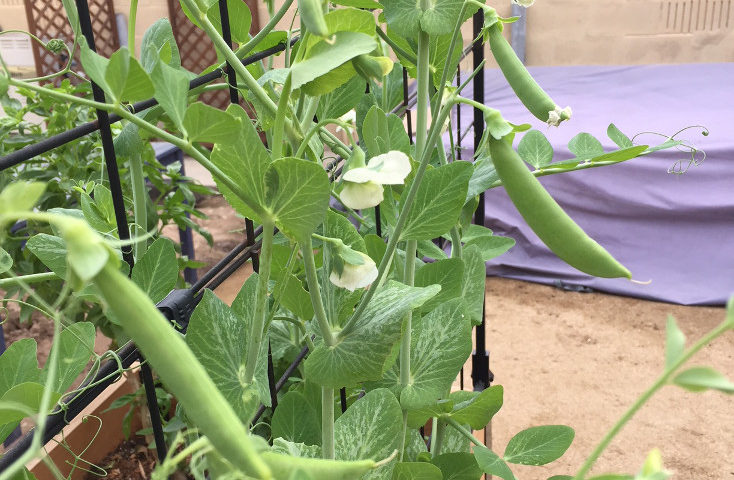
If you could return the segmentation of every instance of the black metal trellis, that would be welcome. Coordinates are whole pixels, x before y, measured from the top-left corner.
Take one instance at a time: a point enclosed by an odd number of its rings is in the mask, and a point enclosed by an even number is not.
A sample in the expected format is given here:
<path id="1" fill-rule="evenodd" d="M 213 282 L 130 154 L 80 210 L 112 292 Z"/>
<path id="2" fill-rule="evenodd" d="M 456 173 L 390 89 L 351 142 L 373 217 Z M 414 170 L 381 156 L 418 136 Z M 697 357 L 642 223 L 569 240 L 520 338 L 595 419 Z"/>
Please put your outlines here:
<path id="1" fill-rule="evenodd" d="M 191 313 L 201 299 L 204 287 L 214 289 L 249 259 L 256 271 L 260 242 L 255 240 L 263 228 L 254 229 L 251 221 L 246 219 L 246 239 L 232 250 L 189 289 L 174 290 L 156 306 L 180 331 L 185 333 Z M 120 239 L 128 239 L 127 221 L 112 140 L 110 124 L 122 120 L 119 116 L 98 110 L 98 120 L 77 127 L 16 151 L 0 159 L 0 172 L 64 144 L 96 131 L 101 133 Z M 82 391 L 68 400 L 63 410 L 56 410 L 49 415 L 40 442 L 45 444 L 60 433 L 62 429 L 111 384 L 119 379 L 119 365 L 128 369 L 136 360 L 144 360 L 133 343 L 129 342 L 116 352 L 120 363 L 113 360 L 103 363 L 95 376 L 80 387 Z M 488 388 L 494 377 L 489 368 L 489 355 L 486 349 L 484 321 L 475 329 L 476 349 L 472 355 L 472 375 L 474 391 Z M 149 366 L 144 362 L 140 372 L 146 389 L 148 408 L 151 414 L 158 456 L 161 460 L 167 455 L 152 375 Z M 236 104 L 239 99 L 234 71 L 228 63 L 224 69 L 220 68 L 192 80 L 189 85 L 190 91 L 221 77 L 226 73 L 230 86 L 230 100 Z M 276 383 L 270 353 L 268 373 L 272 404 L 277 406 L 277 395 L 309 351 L 305 346 Z M 34 434 L 33 430 L 22 437 L 0 458 L 0 473 L 30 448 Z M 90 48 L 95 49 L 87 0 L 76 0 L 81 27 Z M 392 112 L 408 113 L 409 134 L 412 138 L 412 125 L 409 108 L 411 103 L 407 86 L 407 73 L 403 72 L 404 96 L 402 105 L 398 105 Z M 252 64 L 285 49 L 286 44 L 280 44 L 241 60 L 244 65 Z M 223 37 L 231 45 L 226 0 L 219 0 Z M 483 132 L 483 115 L 475 109 L 473 126 L 475 152 Z M 474 98 L 484 98 L 484 78 L 481 70 L 473 81 Z M 484 51 L 481 42 L 476 42 L 471 49 L 475 68 L 484 60 Z M 130 106 L 130 110 L 136 113 L 157 105 L 156 99 L 149 99 Z M 481 195 L 474 222 L 484 225 L 484 194 Z M 483 14 L 481 10 L 472 18 L 476 36 L 483 23 Z M 98 86 L 92 83 L 95 101 L 104 102 L 104 94 Z M 457 121 L 457 146 L 460 158 L 462 135 Z M 132 252 L 127 248 L 122 254 L 132 268 Z M 261 417 L 267 408 L 261 406 L 254 417 L 253 424 Z M 460 381 L 463 389 L 464 381 L 462 368 Z M 342 407 L 346 407 L 346 398 L 342 398 Z M 291 45 L 299 39 L 293 38 Z"/>

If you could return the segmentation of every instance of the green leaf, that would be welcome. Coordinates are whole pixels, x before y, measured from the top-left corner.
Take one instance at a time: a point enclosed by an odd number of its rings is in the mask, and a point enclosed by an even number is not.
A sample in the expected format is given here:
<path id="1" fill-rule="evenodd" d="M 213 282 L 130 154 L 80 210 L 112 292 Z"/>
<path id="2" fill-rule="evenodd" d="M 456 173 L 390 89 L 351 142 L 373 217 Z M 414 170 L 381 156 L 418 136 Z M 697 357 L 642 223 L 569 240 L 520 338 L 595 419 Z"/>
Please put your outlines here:
<path id="1" fill-rule="evenodd" d="M 12 268 L 13 264 L 13 260 L 6 250 L 0 247 L 0 273 L 4 273 L 8 271 Z"/>
<path id="2" fill-rule="evenodd" d="M 27 415 L 13 408 L 2 406 L 4 402 L 11 402 L 21 404 L 34 413 L 38 413 L 41 405 L 41 401 L 44 389 L 44 385 L 33 382 L 25 382 L 16 385 L 11 388 L 0 397 L 0 425 L 17 422 L 26 417 Z M 50 407 L 54 406 L 61 396 L 59 393 L 52 393 Z"/>
<path id="3" fill-rule="evenodd" d="M 134 102 L 150 98 L 154 93 L 153 83 L 146 72 L 134 57 L 131 57 L 129 52 L 126 47 L 122 47 L 111 55 L 105 71 L 104 78 L 109 89 L 108 93 L 113 101 L 128 102 Z"/>
<path id="4" fill-rule="evenodd" d="M 680 329 L 679 329 L 673 316 L 669 315 L 667 320 L 666 331 L 665 360 L 665 367 L 669 368 L 683 356 L 685 345 L 685 336 Z"/>
<path id="5" fill-rule="evenodd" d="M 633 143 L 629 137 L 628 137 L 617 128 L 615 124 L 610 123 L 607 130 L 607 134 L 610 139 L 617 145 L 622 149 L 632 147 Z"/>
<path id="6" fill-rule="evenodd" d="M 61 278 L 66 278 L 66 270 L 67 266 L 66 259 L 67 251 L 65 243 L 63 239 L 56 236 L 40 233 L 32 237 L 27 241 L 26 246 L 43 264 Z"/>
<path id="7" fill-rule="evenodd" d="M 40 199 L 45 191 L 46 185 L 41 182 L 14 181 L 3 188 L 0 194 L 0 215 L 12 214 L 31 210 Z"/>
<path id="8" fill-rule="evenodd" d="M 189 80 L 187 74 L 183 71 L 172 67 L 160 60 L 155 65 L 151 72 L 151 79 L 154 86 L 155 94 L 155 98 L 176 127 L 185 132 L 184 125 L 184 117 L 186 111 L 189 87 Z"/>
<path id="9" fill-rule="evenodd" d="M 382 8 L 381 4 L 373 0 L 336 0 L 331 3 L 338 5 L 360 8 L 369 9 L 375 9 Z"/>
<path id="10" fill-rule="evenodd" d="M 320 98 L 317 113 L 318 119 L 335 118 L 340 117 L 350 111 L 358 104 L 365 92 L 365 80 L 358 76 L 354 76 L 352 79 L 338 88 Z"/>
<path id="11" fill-rule="evenodd" d="M 569 141 L 568 147 L 571 152 L 575 154 L 577 158 L 590 158 L 604 153 L 603 147 L 599 140 L 588 133 L 583 132 L 578 134 Z"/>
<path id="12" fill-rule="evenodd" d="M 408 154 L 410 151 L 410 140 L 404 128 L 402 120 L 394 114 L 387 114 L 377 106 L 372 106 L 365 117 L 362 126 L 362 132 L 367 149 L 369 158 L 395 150 Z"/>
<path id="13" fill-rule="evenodd" d="M 240 123 L 242 120 L 226 112 L 200 102 L 195 102 L 189 106 L 186 110 L 183 122 L 184 129 L 189 133 L 189 140 L 193 142 L 207 142 L 221 144 L 230 144 L 238 141 L 238 133 L 241 129 Z"/>
<path id="14" fill-rule="evenodd" d="M 295 239 L 301 239 L 313 233 L 318 225 L 322 223 L 327 210 L 330 196 L 330 186 L 328 176 L 320 164 L 292 157 L 287 157 L 272 162 L 265 173 L 265 193 L 266 203 L 275 221 L 277 227 L 287 235 Z"/>
<path id="15" fill-rule="evenodd" d="M 477 247 L 482 259 L 486 262 L 503 254 L 515 245 L 515 240 L 509 237 L 505 237 L 496 235 L 491 235 L 474 238 L 466 243 L 466 247 L 474 246 Z"/>
<path id="16" fill-rule="evenodd" d="M 442 1 L 431 2 L 430 7 L 423 12 L 420 22 L 422 30 L 431 35 L 446 35 L 452 33 L 457 19 L 463 4 L 463 0 L 440 0 Z"/>
<path id="17" fill-rule="evenodd" d="M 432 459 L 431 463 L 439 467 L 443 476 L 443 480 L 478 480 L 482 474 L 482 472 L 477 463 L 474 457 L 471 453 L 459 452 L 454 452 L 440 455 Z"/>
<path id="18" fill-rule="evenodd" d="M 734 384 L 719 372 L 709 367 L 693 367 L 682 372 L 673 379 L 673 383 L 687 390 L 694 392 L 701 392 L 710 389 L 719 391 L 728 394 L 734 394 Z"/>
<path id="19" fill-rule="evenodd" d="M 603 154 L 590 159 L 590 163 L 609 162 L 620 162 L 629 160 L 639 156 L 649 148 L 648 145 L 639 145 Z"/>
<path id="20" fill-rule="evenodd" d="M 94 325 L 88 322 L 77 322 L 62 330 L 58 339 L 54 343 L 52 349 L 59 349 L 57 365 L 54 382 L 49 385 L 55 392 L 64 393 L 73 383 L 77 377 L 85 368 L 94 352 L 96 329 Z M 47 379 L 50 374 L 48 361 L 41 372 L 41 382 L 45 384 Z"/>
<path id="21" fill-rule="evenodd" d="M 485 296 L 486 266 L 478 247 L 475 245 L 470 245 L 463 250 L 462 258 L 464 262 L 464 274 L 461 280 L 461 291 L 460 296 L 464 301 L 467 313 L 472 324 L 477 325 L 481 324 L 483 317 L 484 300 Z"/>
<path id="22" fill-rule="evenodd" d="M 233 104 L 227 108 L 227 112 L 240 120 L 240 130 L 236 136 L 237 141 L 229 145 L 215 144 L 210 159 L 223 173 L 239 185 L 246 186 L 245 192 L 251 196 L 251 202 L 263 209 L 266 209 L 264 178 L 271 159 L 251 121 L 247 114 L 241 106 Z M 238 197 L 215 176 L 215 181 L 219 190 L 231 205 L 242 215 L 261 223 L 263 218 Z"/>
<path id="23" fill-rule="evenodd" d="M 425 316 L 413 320 L 410 367 L 411 375 L 410 383 L 400 393 L 400 402 L 403 407 L 409 409 L 417 409 L 432 404 L 449 390 L 459 371 L 471 353 L 472 349 L 471 338 L 471 325 L 463 307 L 462 299 L 456 298 L 442 304 Z"/>
<path id="24" fill-rule="evenodd" d="M 324 17 L 329 35 L 344 31 L 361 33 L 374 37 L 376 25 L 373 14 L 370 12 L 353 8 L 342 8 L 333 10 L 325 15 Z M 311 36 L 306 39 L 305 47 L 307 52 L 321 40 L 316 36 Z"/>
<path id="25" fill-rule="evenodd" d="M 424 256 L 432 259 L 439 260 L 444 260 L 448 258 L 447 254 L 432 241 L 430 240 L 421 240 L 417 242 L 417 249 L 419 256 Z"/>
<path id="26" fill-rule="evenodd" d="M 535 130 L 530 130 L 523 136 L 518 145 L 517 149 L 518 153 L 523 160 L 537 169 L 551 163 L 553 158 L 553 147 L 541 131 Z"/>
<path id="27" fill-rule="evenodd" d="M 276 298 L 280 301 L 282 305 L 300 318 L 306 321 L 310 321 L 314 317 L 314 312 L 309 293 L 305 290 L 301 281 L 295 275 L 291 274 L 279 281 L 274 290 L 278 294 Z"/>
<path id="28" fill-rule="evenodd" d="M 246 3 L 241 0 L 227 0 L 227 6 L 232 39 L 235 43 L 242 44 L 247 43 L 250 38 L 249 32 L 252 20 L 250 11 Z M 221 21 L 219 4 L 216 1 L 207 12 L 207 16 L 210 22 L 216 27 L 217 31 L 221 34 Z"/>
<path id="29" fill-rule="evenodd" d="M 403 315 L 409 311 L 420 306 L 439 292 L 440 287 L 434 286 L 423 288 L 411 287 L 391 281 L 377 291 L 351 332 L 343 336 L 335 346 L 328 348 L 320 338 L 316 343 L 316 348 L 305 361 L 306 376 L 321 385 L 334 388 L 355 385 L 361 382 L 380 379 L 388 366 L 387 362 L 391 355 L 394 345 L 400 340 Z M 363 352 L 371 352 L 367 357 Z"/>
<path id="30" fill-rule="evenodd" d="M 79 47 L 80 51 L 80 60 L 85 73 L 88 77 L 108 94 L 110 94 L 110 87 L 107 83 L 105 74 L 109 61 L 107 58 L 103 57 L 90 49 L 84 37 L 80 37 Z"/>
<path id="31" fill-rule="evenodd" d="M 186 336 L 186 343 L 207 371 L 209 375 L 243 422 L 248 423 L 254 414 L 260 402 L 269 403 L 266 354 L 266 348 L 258 358 L 253 385 L 244 385 L 242 378 L 245 369 L 246 349 L 253 315 L 238 315 L 207 289 L 201 301 L 192 314 Z M 252 307 L 254 310 L 254 301 L 257 279 L 257 274 L 252 274 L 240 291 L 253 300 Z M 267 346 L 267 337 L 263 343 Z"/>
<path id="32" fill-rule="evenodd" d="M 337 460 L 384 459 L 388 457 L 396 450 L 400 448 L 402 437 L 402 412 L 396 399 L 392 393 L 385 389 L 378 389 L 367 393 L 364 397 L 358 400 L 337 419 L 334 425 L 334 434 L 335 456 Z M 363 480 L 373 480 L 389 478 L 395 462 L 393 461 L 362 476 Z"/>
<path id="33" fill-rule="evenodd" d="M 496 172 L 494 165 L 488 155 L 477 159 L 474 163 L 474 170 L 472 173 L 469 183 L 467 192 L 466 201 L 468 201 L 474 197 L 486 191 L 494 183 L 500 179 Z"/>
<path id="34" fill-rule="evenodd" d="M 278 405 L 273 414 L 271 424 L 271 433 L 274 438 L 281 437 L 287 440 L 297 443 L 302 443 L 308 445 L 321 445 L 321 426 L 317 418 L 316 412 L 308 403 L 303 395 L 296 391 L 289 391 L 279 400 Z"/>
<path id="35" fill-rule="evenodd" d="M 369 234 L 364 237 L 365 242 L 366 252 L 373 260 L 378 266 L 386 251 L 386 245 L 384 240 L 376 235 L 373 234 Z"/>
<path id="36" fill-rule="evenodd" d="M 424 462 L 402 462 L 395 465 L 392 476 L 392 480 L 442 480 L 443 476 L 441 470 L 436 466 L 432 464 Z"/>
<path id="37" fill-rule="evenodd" d="M 473 171 L 472 164 L 468 162 L 457 161 L 446 165 L 427 171 L 419 188 L 411 211 L 401 236 L 402 240 L 413 239 L 417 240 L 437 238 L 456 224 L 461 209 L 465 202 L 469 179 Z M 404 204 L 409 188 L 405 188 L 400 202 Z"/>
<path id="38" fill-rule="evenodd" d="M 474 446 L 474 456 L 480 468 L 484 473 L 497 476 L 505 480 L 516 480 L 515 476 L 505 461 L 492 451 L 484 447 L 478 446 Z"/>
<path id="39" fill-rule="evenodd" d="M 320 41 L 309 50 L 307 58 L 291 66 L 292 86 L 294 90 L 325 75 L 356 56 L 369 53 L 376 48 L 376 42 L 371 36 L 356 32 L 338 32 L 328 39 Z M 333 89 L 346 82 L 347 79 L 339 85 L 334 85 Z"/>
<path id="40" fill-rule="evenodd" d="M 518 433 L 509 441 L 504 453 L 504 460 L 511 463 L 527 465 L 544 465 L 561 457 L 572 443 L 574 436 L 574 430 L 567 426 L 561 425 L 549 425 L 529 428 Z"/>
<path id="41" fill-rule="evenodd" d="M 18 340 L 12 343 L 0 357 L 0 396 L 15 386 L 27 382 L 36 382 L 40 381 L 41 375 L 41 371 L 38 366 L 36 340 L 29 338 Z"/>
<path id="42" fill-rule="evenodd" d="M 146 293 L 153 303 L 157 303 L 164 299 L 175 286 L 179 276 L 175 250 L 173 242 L 163 236 L 153 242 L 138 263 L 133 266 L 131 279 Z"/>
<path id="43" fill-rule="evenodd" d="M 402 32 L 406 38 L 416 38 L 421 30 L 432 35 L 444 35 L 452 32 L 463 3 L 461 0 L 444 0 L 432 2 L 429 8 L 424 11 L 420 7 L 420 3 L 410 0 L 391 0 L 384 3 L 384 9 L 385 19 L 390 27 Z"/>
<path id="44" fill-rule="evenodd" d="M 479 430 L 485 427 L 490 422 L 492 418 L 500 409 L 503 403 L 503 387 L 500 385 L 494 385 L 484 390 L 479 394 L 468 399 L 465 399 L 465 393 L 453 392 L 449 398 L 454 399 L 458 402 L 454 406 L 454 410 L 450 412 L 450 416 L 460 424 L 466 424 L 475 430 Z"/>
<path id="45" fill-rule="evenodd" d="M 180 54 L 175 39 L 169 19 L 163 18 L 158 20 L 148 28 L 143 36 L 141 44 L 141 63 L 144 69 L 150 73 L 159 60 L 172 67 L 178 69 L 181 65 Z"/>
<path id="46" fill-rule="evenodd" d="M 411 428 L 407 430 L 403 458 L 404 462 L 415 462 L 421 453 L 427 453 L 427 445 L 419 430 Z"/>
<path id="47" fill-rule="evenodd" d="M 438 295 L 428 301 L 421 307 L 420 311 L 427 312 L 433 310 L 435 307 L 459 296 L 461 291 L 461 283 L 464 271 L 464 265 L 462 259 L 458 258 L 451 258 L 426 264 L 419 269 L 415 274 L 415 286 L 423 287 L 435 284 L 441 285 L 441 290 Z"/>
<path id="48" fill-rule="evenodd" d="M 317 445 L 307 445 L 303 443 L 298 443 L 287 440 L 283 438 L 274 438 L 272 451 L 285 454 L 293 457 L 310 458 L 322 458 L 321 447 Z"/>

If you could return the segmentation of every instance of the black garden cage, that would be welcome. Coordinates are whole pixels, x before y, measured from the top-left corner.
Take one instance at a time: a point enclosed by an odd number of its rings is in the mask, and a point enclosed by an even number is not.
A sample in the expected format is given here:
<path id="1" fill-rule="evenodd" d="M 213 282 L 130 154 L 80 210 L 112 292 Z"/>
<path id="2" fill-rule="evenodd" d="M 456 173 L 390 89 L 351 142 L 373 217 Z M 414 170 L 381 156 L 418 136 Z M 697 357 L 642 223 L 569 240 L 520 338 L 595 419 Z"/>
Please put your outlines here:
<path id="1" fill-rule="evenodd" d="M 116 351 L 119 362 L 111 360 L 102 364 L 95 376 L 80 386 L 80 392 L 65 402 L 66 407 L 53 412 L 47 417 L 40 443 L 45 445 L 112 384 L 120 379 L 120 367 L 127 369 L 137 361 L 141 362 L 140 375 L 145 392 L 158 459 L 165 458 L 167 451 L 152 372 L 134 343 L 129 342 Z M 193 270 L 185 273 L 191 288 L 172 290 L 156 307 L 184 334 L 191 314 L 203 295 L 204 290 L 216 288 L 249 260 L 257 272 L 260 242 L 257 238 L 262 232 L 262 226 L 255 229 L 252 221 L 246 218 L 244 239 L 200 278 L 196 278 Z M 95 132 L 100 133 L 118 233 L 121 241 L 130 240 L 128 222 L 112 135 L 111 124 L 121 121 L 119 116 L 98 109 L 97 120 L 76 127 L 20 149 L 0 158 L 0 171 L 8 169 L 61 146 Z M 486 314 L 481 324 L 475 327 L 475 348 L 471 356 L 471 380 L 473 391 L 481 391 L 490 386 L 494 376 L 490 370 L 485 331 Z M 235 73 L 230 64 L 190 80 L 190 91 L 224 77 L 229 82 L 230 103 L 240 103 Z M 268 378 L 272 409 L 277 408 L 277 394 L 308 354 L 308 347 L 304 347 L 279 379 L 274 378 L 272 356 L 268 355 Z M 458 158 L 461 159 L 461 143 L 468 132 L 473 130 L 473 148 L 477 150 L 484 131 L 484 118 L 481 111 L 474 109 L 473 124 L 462 130 L 458 103 L 455 126 Z M 473 98 L 484 98 L 484 50 L 480 39 L 463 52 L 462 58 L 471 54 L 474 67 L 477 71 L 473 84 Z M 31 447 L 35 431 L 31 430 L 14 442 L 0 459 L 0 473 L 24 454 Z M 75 0 L 82 32 L 90 48 L 95 51 L 95 41 L 89 7 L 87 0 Z M 409 91 L 407 71 L 403 68 L 403 102 L 393 108 L 392 113 L 407 115 L 408 133 L 412 136 L 410 109 L 415 100 L 415 94 Z M 252 64 L 287 49 L 284 42 L 241 60 L 243 65 Z M 219 0 L 223 37 L 228 44 L 232 44 L 226 0 Z M 193 257 L 193 245 L 189 232 L 181 231 L 182 252 Z M 137 113 L 155 106 L 159 103 L 153 98 L 129 106 L 131 112 Z M 485 216 L 484 197 L 482 192 L 474 218 L 474 224 L 483 225 Z M 473 16 L 474 38 L 478 38 L 484 22 L 482 9 Z M 94 101 L 105 102 L 102 88 L 91 82 Z M 122 247 L 123 260 L 133 267 L 132 247 Z M 333 179 L 338 175 L 338 160 L 331 163 L 329 170 Z M 342 412 L 347 409 L 345 389 L 340 390 Z M 264 414 L 266 407 L 261 405 L 254 419 L 253 424 Z M 460 388 L 465 389 L 464 368 L 459 376 Z M 487 426 L 484 431 L 485 445 L 492 440 Z M 378 235 L 380 235 L 379 207 L 376 207 Z M 291 45 L 299 39 L 292 38 Z"/>

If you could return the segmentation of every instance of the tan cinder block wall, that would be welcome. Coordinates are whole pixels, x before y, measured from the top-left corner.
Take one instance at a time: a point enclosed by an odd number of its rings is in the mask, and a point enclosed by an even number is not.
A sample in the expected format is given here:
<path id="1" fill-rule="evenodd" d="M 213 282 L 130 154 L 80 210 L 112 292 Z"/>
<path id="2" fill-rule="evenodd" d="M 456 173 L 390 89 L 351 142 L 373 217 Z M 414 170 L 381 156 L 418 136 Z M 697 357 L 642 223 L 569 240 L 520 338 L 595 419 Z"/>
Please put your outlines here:
<path id="1" fill-rule="evenodd" d="M 23 30 L 27 30 L 27 21 L 24 4 L 24 0 L 0 0 L 0 27 L 4 30 L 18 29 Z"/>

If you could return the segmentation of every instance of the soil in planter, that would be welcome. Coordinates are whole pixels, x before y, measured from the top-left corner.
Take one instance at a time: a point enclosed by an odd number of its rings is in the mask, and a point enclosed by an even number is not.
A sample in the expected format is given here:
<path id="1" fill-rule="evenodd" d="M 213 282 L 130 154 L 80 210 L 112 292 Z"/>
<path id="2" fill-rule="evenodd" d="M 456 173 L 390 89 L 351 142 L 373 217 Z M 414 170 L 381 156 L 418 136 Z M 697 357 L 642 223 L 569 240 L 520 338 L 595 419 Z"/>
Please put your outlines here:
<path id="1" fill-rule="evenodd" d="M 155 451 L 148 448 L 144 437 L 136 436 L 122 443 L 112 452 L 111 452 L 97 465 L 106 471 L 106 477 L 101 470 L 96 473 L 89 473 L 84 480 L 97 480 L 102 477 L 108 480 L 144 480 L 148 479 L 156 464 Z"/>

